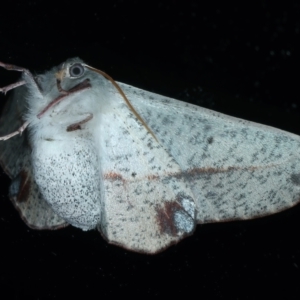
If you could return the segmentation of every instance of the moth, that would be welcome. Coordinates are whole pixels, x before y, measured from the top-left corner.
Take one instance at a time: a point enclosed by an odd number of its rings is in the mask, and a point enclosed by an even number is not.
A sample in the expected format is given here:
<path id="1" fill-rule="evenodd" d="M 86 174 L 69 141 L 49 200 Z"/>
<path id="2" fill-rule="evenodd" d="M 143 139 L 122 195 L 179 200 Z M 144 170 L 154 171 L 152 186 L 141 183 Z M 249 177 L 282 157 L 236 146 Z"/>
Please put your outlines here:
<path id="1" fill-rule="evenodd" d="M 232 117 L 133 87 L 113 80 L 107 74 L 88 65 L 78 58 L 73 58 L 43 74 L 34 76 L 26 69 L 0 62 L 2 68 L 23 72 L 21 80 L 1 89 L 4 93 L 14 88 L 13 94 L 4 108 L 0 121 L 0 160 L 4 170 L 12 180 L 9 191 L 10 199 L 27 225 L 35 229 L 58 229 L 70 224 L 83 230 L 98 229 L 103 237 L 109 242 L 137 252 L 156 253 L 192 234 L 197 223 L 204 223 L 255 218 L 279 212 L 296 204 L 300 197 L 300 137 L 278 129 Z"/>

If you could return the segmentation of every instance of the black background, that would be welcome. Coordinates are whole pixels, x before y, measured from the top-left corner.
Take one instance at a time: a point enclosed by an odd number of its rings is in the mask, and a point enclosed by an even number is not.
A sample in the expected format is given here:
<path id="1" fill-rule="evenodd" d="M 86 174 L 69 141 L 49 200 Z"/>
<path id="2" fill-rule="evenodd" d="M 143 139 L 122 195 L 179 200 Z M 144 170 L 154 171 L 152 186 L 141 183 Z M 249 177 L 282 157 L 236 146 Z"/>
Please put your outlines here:
<path id="1" fill-rule="evenodd" d="M 300 5 L 296 2 L 276 4 L 270 1 L 240 1 L 240 5 L 202 1 L 99 1 L 95 4 L 84 1 L 79 2 L 27 1 L 10 1 L 0 8 L 0 61 L 22 66 L 37 72 L 42 72 L 70 57 L 79 56 L 90 65 L 103 70 L 119 81 L 161 94 L 190 102 L 228 114 L 277 127 L 299 134 L 300 101 L 299 96 L 299 69 Z M 1 171 L 0 228 L 0 291 L 8 299 L 55 299 L 81 297 L 99 299 L 109 296 L 131 297 L 162 296 L 195 297 L 201 299 L 262 299 L 269 298 L 300 299 L 300 250 L 299 237 L 300 211 L 298 207 L 270 217 L 250 221 L 201 225 L 191 237 L 155 256 L 136 254 L 108 244 L 96 231 L 84 232 L 72 227 L 56 231 L 35 231 L 28 228 L 21 220 L 7 197 L 10 179 Z M 0 87 L 12 82 L 20 75 L 0 69 Z M 1 96 L 1 105 L 5 98 Z"/>

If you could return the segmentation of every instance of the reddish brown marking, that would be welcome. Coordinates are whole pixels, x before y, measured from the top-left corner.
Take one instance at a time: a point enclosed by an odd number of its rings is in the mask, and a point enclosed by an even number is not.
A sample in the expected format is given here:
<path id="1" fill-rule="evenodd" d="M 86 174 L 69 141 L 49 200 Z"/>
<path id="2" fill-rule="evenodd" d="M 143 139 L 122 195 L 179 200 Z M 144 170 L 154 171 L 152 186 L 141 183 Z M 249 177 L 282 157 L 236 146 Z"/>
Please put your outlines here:
<path id="1" fill-rule="evenodd" d="M 104 174 L 104 179 L 112 180 L 113 181 L 118 180 L 122 180 L 122 181 L 124 180 L 122 176 L 120 174 L 112 172 L 111 172 Z"/>
<path id="2" fill-rule="evenodd" d="M 172 236 L 177 236 L 178 232 L 178 230 L 175 224 L 174 219 L 174 215 L 177 211 L 182 210 L 182 208 L 180 204 L 176 201 L 169 201 L 171 202 L 166 202 L 165 201 L 164 206 L 156 208 L 157 215 L 156 216 L 157 222 L 159 226 L 161 234 L 168 234 Z"/>
<path id="3" fill-rule="evenodd" d="M 182 179 L 191 180 L 191 178 L 195 177 L 202 174 L 212 174 L 225 173 L 227 172 L 243 170 L 248 171 L 253 171 L 260 168 L 261 167 L 232 167 L 230 166 L 226 168 L 195 168 L 185 171 L 171 173 L 167 173 L 167 171 L 164 175 L 163 174 L 163 178 L 170 177 L 174 177 L 178 179 Z M 104 175 L 104 179 L 113 180 L 111 181 L 117 180 L 121 180 L 125 182 L 126 178 L 125 180 L 122 175 L 114 172 L 108 172 L 108 173 Z M 162 176 L 154 175 L 148 175 L 144 177 L 144 178 L 150 181 L 153 180 L 159 180 Z M 135 178 L 137 174 L 133 173 L 130 175 Z M 270 167 L 272 166 L 274 165 L 270 165 Z"/>
<path id="4" fill-rule="evenodd" d="M 16 202 L 23 203 L 21 202 L 25 202 L 28 200 L 30 189 L 31 183 L 28 174 L 27 175 L 26 171 L 22 170 L 19 175 L 20 177 L 20 184 L 18 194 L 16 198 Z"/>
<path id="5" fill-rule="evenodd" d="M 76 123 L 68 126 L 66 131 L 69 132 L 79 130 L 81 130 L 81 128 L 80 124 Z"/>
<path id="6" fill-rule="evenodd" d="M 254 171 L 261 168 L 265 168 L 267 166 L 261 167 L 252 166 L 246 167 L 242 167 L 230 166 L 226 168 L 213 168 L 209 167 L 205 168 L 194 168 L 186 171 L 175 173 L 166 174 L 166 176 L 173 176 L 179 179 L 184 177 L 187 178 L 196 176 L 202 174 L 213 174 L 224 173 L 234 171 L 244 170 L 247 171 Z M 271 167 L 275 166 L 275 164 L 273 165 L 274 164 L 268 166 Z"/>
<path id="7" fill-rule="evenodd" d="M 67 127 L 67 132 L 76 131 L 74 130 L 79 130 L 81 129 L 81 125 L 89 121 L 93 118 L 93 114 L 89 114 L 86 118 L 76 123 L 72 124 Z"/>
<path id="8" fill-rule="evenodd" d="M 61 79 L 57 79 L 57 88 L 60 93 L 66 95 L 68 94 L 68 91 L 64 90 L 63 89 L 61 86 Z"/>

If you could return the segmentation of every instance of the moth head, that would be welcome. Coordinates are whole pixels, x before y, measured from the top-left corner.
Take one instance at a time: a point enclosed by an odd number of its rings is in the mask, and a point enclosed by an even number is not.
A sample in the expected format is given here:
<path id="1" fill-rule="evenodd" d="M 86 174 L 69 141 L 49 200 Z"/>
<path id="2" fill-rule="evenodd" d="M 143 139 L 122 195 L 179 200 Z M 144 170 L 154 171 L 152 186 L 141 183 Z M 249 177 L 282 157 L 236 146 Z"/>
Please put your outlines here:
<path id="1" fill-rule="evenodd" d="M 105 98 L 105 91 L 106 79 L 98 74 L 88 69 L 83 61 L 77 58 L 72 58 L 61 64 L 42 74 L 36 76 L 32 76 L 32 80 L 30 80 L 30 75 L 24 73 L 23 77 L 26 82 L 22 101 L 26 100 L 27 109 L 23 117 L 24 121 L 28 124 L 32 136 L 38 135 L 44 138 L 52 138 L 51 135 L 57 135 L 60 133 L 64 134 L 72 124 L 80 121 L 95 111 L 95 109 L 101 110 L 101 98 Z M 95 97 L 95 91 L 102 85 L 100 96 Z"/>
<path id="2" fill-rule="evenodd" d="M 35 115 L 39 120 L 50 114 L 61 114 L 67 111 L 77 110 L 85 103 L 92 100 L 97 92 L 100 93 L 97 98 L 101 100 L 102 95 L 104 96 L 107 84 L 107 79 L 95 71 L 78 58 L 70 59 L 49 71 L 35 77 L 36 84 L 29 83 L 26 85 L 29 91 L 29 96 L 27 99 L 31 120 Z"/>
<path id="3" fill-rule="evenodd" d="M 19 96 L 23 98 L 21 101 L 27 100 L 27 109 L 23 117 L 25 122 L 22 127 L 22 131 L 28 126 L 34 129 L 33 132 L 48 132 L 61 131 L 62 128 L 78 128 L 73 126 L 77 121 L 73 122 L 70 120 L 77 120 L 80 115 L 84 114 L 88 116 L 84 121 L 89 120 L 90 116 L 99 112 L 104 113 L 110 110 L 114 110 L 114 101 L 120 102 L 120 98 L 114 96 L 115 94 L 111 89 L 117 90 L 130 110 L 140 121 L 155 139 L 155 136 L 141 117 L 136 111 L 118 84 L 107 74 L 86 64 L 80 58 L 72 58 L 48 71 L 40 75 L 34 76 L 26 69 L 8 65 L 8 67 L 23 72 L 23 79 L 21 84 L 25 86 Z"/>
<path id="4" fill-rule="evenodd" d="M 63 88 L 67 90 L 71 89 L 75 85 L 81 82 L 85 79 L 89 81 L 92 86 L 95 86 L 99 84 L 104 84 L 107 80 L 111 81 L 113 79 L 105 73 L 88 65 L 78 58 L 74 58 L 66 60 L 67 61 L 58 66 L 56 70 L 55 75 L 56 80 L 60 82 Z"/>

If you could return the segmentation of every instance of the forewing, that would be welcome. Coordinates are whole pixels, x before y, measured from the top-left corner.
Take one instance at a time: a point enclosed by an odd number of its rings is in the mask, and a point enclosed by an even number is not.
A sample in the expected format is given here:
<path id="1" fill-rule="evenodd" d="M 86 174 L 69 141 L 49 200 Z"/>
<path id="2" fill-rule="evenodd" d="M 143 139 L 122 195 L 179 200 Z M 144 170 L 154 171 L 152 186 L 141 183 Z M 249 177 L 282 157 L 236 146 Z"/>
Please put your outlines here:
<path id="1" fill-rule="evenodd" d="M 195 224 L 195 204 L 191 190 L 185 178 L 178 179 L 175 174 L 180 174 L 180 168 L 176 162 L 153 137 L 134 115 L 121 98 L 119 103 L 112 112 L 101 116 L 96 130 L 103 183 L 102 208 L 102 214 L 101 223 L 98 227 L 104 237 L 110 242 L 138 252 L 155 253 L 178 241 L 193 232 Z M 115 101 L 114 97 L 106 101 Z"/>
<path id="2" fill-rule="evenodd" d="M 153 132 L 161 144 L 180 166 L 180 175 L 174 176 L 179 180 L 188 181 L 196 202 L 197 212 L 197 219 L 198 223 L 221 221 L 236 219 L 247 219 L 271 214 L 290 207 L 299 202 L 300 194 L 300 162 L 299 158 L 300 140 L 298 136 L 281 130 L 228 116 L 209 110 L 135 88 L 124 84 L 119 84 L 132 104 Z"/>
<path id="3" fill-rule="evenodd" d="M 28 142 L 28 138 L 26 132 L 22 134 L 11 138 L 5 141 L 0 141 L 0 161 L 4 170 L 12 180 L 9 192 L 9 196 L 14 205 L 19 212 L 21 217 L 29 227 L 37 229 L 55 229 L 69 225 L 53 211 L 43 198 L 36 184 L 32 175 L 31 160 L 31 150 Z M 0 137 L 17 130 L 23 123 L 22 116 L 26 108 L 26 102 L 25 97 L 26 89 L 19 87 L 14 93 L 14 97 L 10 98 L 7 102 L 3 110 L 0 120 Z"/>

